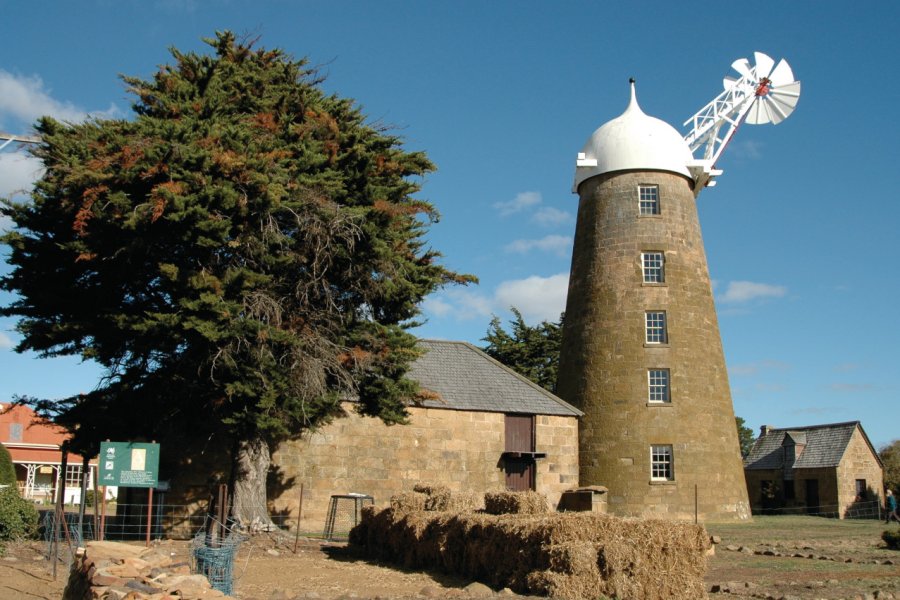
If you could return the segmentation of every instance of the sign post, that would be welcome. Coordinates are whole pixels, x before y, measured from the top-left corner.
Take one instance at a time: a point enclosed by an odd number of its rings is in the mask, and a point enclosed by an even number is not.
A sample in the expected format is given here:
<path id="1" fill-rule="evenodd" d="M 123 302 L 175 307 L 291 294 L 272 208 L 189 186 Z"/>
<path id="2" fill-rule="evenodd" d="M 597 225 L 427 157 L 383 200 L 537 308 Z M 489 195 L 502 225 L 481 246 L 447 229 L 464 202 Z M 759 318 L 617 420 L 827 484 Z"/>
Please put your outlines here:
<path id="1" fill-rule="evenodd" d="M 148 488 L 148 501 L 146 542 L 149 547 L 152 515 L 153 490 L 158 484 L 159 454 L 160 445 L 156 443 L 118 442 L 101 442 L 99 464 L 100 483 L 104 486 L 137 487 Z"/>

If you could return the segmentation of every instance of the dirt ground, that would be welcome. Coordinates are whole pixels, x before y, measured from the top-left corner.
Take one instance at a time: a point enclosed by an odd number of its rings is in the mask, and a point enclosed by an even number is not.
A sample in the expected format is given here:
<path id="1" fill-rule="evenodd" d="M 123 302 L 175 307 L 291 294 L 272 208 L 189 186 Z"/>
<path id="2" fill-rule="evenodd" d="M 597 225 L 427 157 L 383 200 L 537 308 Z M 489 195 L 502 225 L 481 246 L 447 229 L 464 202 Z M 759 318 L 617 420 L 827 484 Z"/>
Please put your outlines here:
<path id="1" fill-rule="evenodd" d="M 796 600 L 841 599 L 900 599 L 900 552 L 886 549 L 879 536 L 888 526 L 874 521 L 841 521 L 811 517 L 758 517 L 750 524 L 707 525 L 709 532 L 721 538 L 708 569 L 706 580 L 711 600 L 741 597 Z M 496 595 L 513 599 L 520 597 L 508 591 L 492 592 L 479 584 L 438 573 L 409 572 L 355 558 L 340 544 L 326 544 L 302 537 L 294 553 L 294 539 L 257 536 L 242 545 L 235 562 L 235 596 L 244 600 L 418 598 L 472 598 Z M 42 543 L 22 543 L 9 546 L 0 560 L 0 600 L 41 599 L 60 600 L 67 575 L 64 564 L 59 566 L 55 581 Z M 164 541 L 155 543 L 186 561 L 190 550 L 186 541 Z"/>

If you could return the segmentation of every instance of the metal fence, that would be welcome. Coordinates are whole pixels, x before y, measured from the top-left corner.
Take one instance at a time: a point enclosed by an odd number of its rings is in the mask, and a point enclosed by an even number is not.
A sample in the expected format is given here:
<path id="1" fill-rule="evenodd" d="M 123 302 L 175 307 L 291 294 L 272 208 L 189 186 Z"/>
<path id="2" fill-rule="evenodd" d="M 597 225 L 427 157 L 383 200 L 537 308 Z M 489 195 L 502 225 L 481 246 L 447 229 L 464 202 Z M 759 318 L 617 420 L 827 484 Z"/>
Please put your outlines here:
<path id="1" fill-rule="evenodd" d="M 879 500 L 855 502 L 842 510 L 835 504 L 816 506 L 789 506 L 753 509 L 753 515 L 806 515 L 833 518 L 856 519 L 884 519 L 884 510 Z"/>
<path id="2" fill-rule="evenodd" d="M 208 518 L 206 511 L 198 510 L 196 506 L 169 504 L 152 505 L 148 521 L 148 504 L 112 504 L 108 506 L 105 519 L 89 510 L 82 519 L 77 512 L 65 512 L 65 525 L 57 522 L 55 510 L 43 511 L 42 522 L 42 534 L 45 541 L 49 542 L 54 538 L 65 544 L 68 538 L 75 542 L 85 541 L 98 539 L 101 527 L 104 539 L 121 541 L 146 539 L 149 527 L 150 539 L 191 539 L 196 533 L 204 528 Z M 269 514 L 270 519 L 280 529 L 286 531 L 290 525 L 296 525 L 296 519 L 290 520 L 285 514 Z"/>

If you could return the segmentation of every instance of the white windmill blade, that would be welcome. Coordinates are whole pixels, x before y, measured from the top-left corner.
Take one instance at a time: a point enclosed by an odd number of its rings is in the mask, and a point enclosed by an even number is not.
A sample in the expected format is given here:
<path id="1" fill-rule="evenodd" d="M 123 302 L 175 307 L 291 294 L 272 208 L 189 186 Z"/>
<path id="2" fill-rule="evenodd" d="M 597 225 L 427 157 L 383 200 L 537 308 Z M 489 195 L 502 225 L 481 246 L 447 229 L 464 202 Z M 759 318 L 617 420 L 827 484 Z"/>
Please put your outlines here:
<path id="1" fill-rule="evenodd" d="M 764 101 L 757 99 L 752 104 L 745 118 L 745 122 L 749 124 L 764 124 L 770 122 L 772 119 L 768 108 L 768 104 Z"/>
<path id="2" fill-rule="evenodd" d="M 794 76 L 791 68 L 787 62 L 783 58 L 771 73 L 769 77 L 774 86 L 783 86 L 788 84 L 794 82 Z"/>
<path id="3" fill-rule="evenodd" d="M 779 123 L 790 115 L 795 108 L 799 100 L 801 82 L 794 82 L 792 83 L 772 90 L 768 96 L 768 100 L 773 110 L 777 112 L 782 117 L 771 121 L 775 124 Z"/>
<path id="4" fill-rule="evenodd" d="M 748 59 L 742 58 L 734 61 L 731 66 L 735 70 L 742 76 L 752 80 L 753 79 L 753 75 Z"/>
<path id="5" fill-rule="evenodd" d="M 755 68 L 755 73 L 757 80 L 769 77 L 775 62 L 771 57 L 761 52 L 754 52 L 754 57 L 756 65 Z"/>
<path id="6" fill-rule="evenodd" d="M 727 76 L 723 78 L 723 89 L 729 90 L 734 87 L 738 80 L 737 78 L 731 76 Z"/>

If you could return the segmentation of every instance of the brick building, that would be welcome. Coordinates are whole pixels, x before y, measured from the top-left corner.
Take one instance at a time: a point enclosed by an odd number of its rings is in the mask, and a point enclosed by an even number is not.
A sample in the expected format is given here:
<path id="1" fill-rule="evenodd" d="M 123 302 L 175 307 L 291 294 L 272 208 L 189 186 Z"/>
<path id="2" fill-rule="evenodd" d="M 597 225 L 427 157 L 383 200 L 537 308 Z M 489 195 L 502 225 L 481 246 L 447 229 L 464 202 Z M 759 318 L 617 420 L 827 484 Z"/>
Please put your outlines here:
<path id="1" fill-rule="evenodd" d="M 858 420 L 843 423 L 787 428 L 762 427 L 760 435 L 744 462 L 745 473 L 751 505 L 754 512 L 800 512 L 831 515 L 841 518 L 857 516 L 876 516 L 883 501 L 883 464 Z"/>
<path id="2" fill-rule="evenodd" d="M 39 501 L 50 501 L 54 499 L 62 468 L 62 454 L 61 447 L 67 436 L 64 430 L 40 419 L 30 408 L 20 405 L 0 404 L 0 441 L 9 451 L 16 471 L 17 483 L 22 497 Z M 79 501 L 83 461 L 82 457 L 70 453 L 67 462 L 65 477 L 66 485 L 66 503 L 75 503 Z M 92 486 L 97 467 L 96 458 L 90 462 L 88 486 Z"/>

